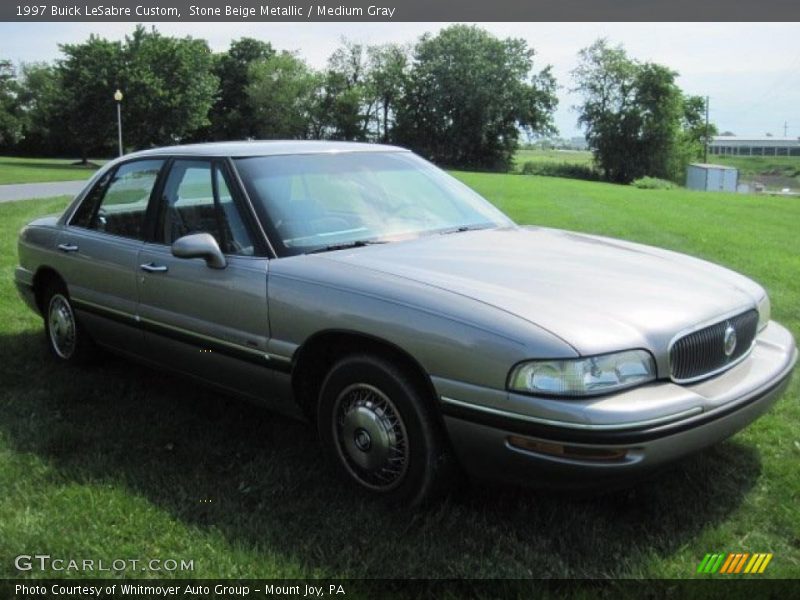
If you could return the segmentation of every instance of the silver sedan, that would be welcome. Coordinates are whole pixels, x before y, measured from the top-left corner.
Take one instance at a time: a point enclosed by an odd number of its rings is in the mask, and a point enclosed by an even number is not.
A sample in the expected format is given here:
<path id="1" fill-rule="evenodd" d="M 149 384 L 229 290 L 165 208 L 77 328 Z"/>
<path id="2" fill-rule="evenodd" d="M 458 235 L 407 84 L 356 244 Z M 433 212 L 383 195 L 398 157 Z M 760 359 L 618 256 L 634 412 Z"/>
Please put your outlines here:
<path id="1" fill-rule="evenodd" d="M 798 355 L 790 332 L 772 320 L 766 291 L 748 278 L 702 260 L 634 243 L 538 227 L 519 227 L 469 188 L 408 151 L 388 146 L 316 142 L 242 142 L 162 148 L 125 156 L 102 168 L 61 215 L 37 219 L 21 231 L 16 283 L 24 300 L 43 316 L 49 347 L 57 361 L 76 363 L 109 351 L 202 380 L 224 390 L 316 424 L 325 454 L 346 479 L 379 497 L 414 504 L 444 494 L 462 474 L 542 485 L 601 485 L 626 479 L 727 438 L 765 412 L 786 386 Z"/>

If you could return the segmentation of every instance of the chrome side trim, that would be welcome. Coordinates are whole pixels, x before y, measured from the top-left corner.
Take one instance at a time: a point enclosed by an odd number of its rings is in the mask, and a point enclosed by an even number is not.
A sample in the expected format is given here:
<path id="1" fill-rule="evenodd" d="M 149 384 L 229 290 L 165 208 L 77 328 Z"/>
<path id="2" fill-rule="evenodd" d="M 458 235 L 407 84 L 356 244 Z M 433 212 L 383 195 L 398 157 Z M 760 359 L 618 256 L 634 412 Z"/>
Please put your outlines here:
<path id="1" fill-rule="evenodd" d="M 609 424 L 591 424 L 568 422 L 543 418 L 492 408 L 458 400 L 441 395 L 441 399 L 444 403 L 494 415 L 522 421 L 569 429 L 592 431 L 608 431 L 641 428 L 678 421 L 701 413 L 703 409 L 699 406 L 676 413 L 656 418 L 632 422 Z"/>
<path id="2" fill-rule="evenodd" d="M 82 305 L 95 309 L 99 312 L 110 313 L 133 323 L 148 325 L 162 329 L 166 329 L 200 341 L 206 341 L 213 344 L 223 346 L 268 361 L 272 361 L 288 365 L 292 363 L 290 358 L 266 352 L 261 350 L 203 334 L 150 319 L 101 305 L 82 299 L 74 299 L 76 309 L 81 310 Z"/>
<path id="3" fill-rule="evenodd" d="M 137 321 L 160 328 L 165 329 L 211 343 L 216 344 L 230 348 L 269 360 L 272 358 L 269 354 L 257 349 L 224 340 L 168 324 L 143 317 L 137 316 Z"/>
<path id="4" fill-rule="evenodd" d="M 71 300 L 77 310 L 82 310 L 84 306 L 95 309 L 98 311 L 106 312 L 132 322 L 139 322 L 139 316 L 123 311 L 98 304 L 93 302 L 78 298 L 71 298 Z"/>

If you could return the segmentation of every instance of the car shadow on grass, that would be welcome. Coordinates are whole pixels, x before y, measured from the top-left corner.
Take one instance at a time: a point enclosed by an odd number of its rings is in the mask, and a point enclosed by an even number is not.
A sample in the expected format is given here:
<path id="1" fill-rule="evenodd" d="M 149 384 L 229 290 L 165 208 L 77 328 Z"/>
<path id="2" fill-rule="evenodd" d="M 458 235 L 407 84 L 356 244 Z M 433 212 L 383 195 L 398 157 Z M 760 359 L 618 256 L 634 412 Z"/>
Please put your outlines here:
<path id="1" fill-rule="evenodd" d="M 326 468 L 312 428 L 182 379 L 111 357 L 89 367 L 64 368 L 48 358 L 40 332 L 0 336 L 0 436 L 18 453 L 32 453 L 52 466 L 59 481 L 71 484 L 103 484 L 127 490 L 191 527 L 222 533 L 230 545 L 256 556 L 281 556 L 317 576 L 453 578 L 593 577 L 646 575 L 648 562 L 678 551 L 704 530 L 728 519 L 760 476 L 761 466 L 757 450 L 731 440 L 682 462 L 678 467 L 628 489 L 596 495 L 545 492 L 477 484 L 461 491 L 445 502 L 419 511 L 394 509 L 366 500 L 343 484 Z M 195 577 L 217 576 L 213 565 L 199 565 Z M 125 518 L 147 519 L 135 512 Z"/>

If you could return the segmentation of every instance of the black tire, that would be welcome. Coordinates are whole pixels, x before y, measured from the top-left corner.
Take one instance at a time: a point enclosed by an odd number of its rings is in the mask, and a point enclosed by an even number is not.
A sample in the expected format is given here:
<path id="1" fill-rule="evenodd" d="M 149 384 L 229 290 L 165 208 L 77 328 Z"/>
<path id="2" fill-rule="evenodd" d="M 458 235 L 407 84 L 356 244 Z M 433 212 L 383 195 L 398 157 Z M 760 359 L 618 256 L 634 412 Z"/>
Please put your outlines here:
<path id="1" fill-rule="evenodd" d="M 78 320 L 71 303 L 66 287 L 61 282 L 51 282 L 46 288 L 43 295 L 42 312 L 44 321 L 46 342 L 51 355 L 64 364 L 76 365 L 90 362 L 94 357 L 94 343 Z"/>
<path id="2" fill-rule="evenodd" d="M 430 395 L 418 381 L 404 370 L 383 357 L 364 354 L 354 354 L 344 358 L 334 365 L 327 375 L 321 387 L 317 416 L 318 430 L 325 453 L 332 459 L 339 474 L 362 490 L 389 502 L 415 506 L 431 502 L 447 494 L 460 479 L 460 473 L 440 423 L 433 411 Z"/>

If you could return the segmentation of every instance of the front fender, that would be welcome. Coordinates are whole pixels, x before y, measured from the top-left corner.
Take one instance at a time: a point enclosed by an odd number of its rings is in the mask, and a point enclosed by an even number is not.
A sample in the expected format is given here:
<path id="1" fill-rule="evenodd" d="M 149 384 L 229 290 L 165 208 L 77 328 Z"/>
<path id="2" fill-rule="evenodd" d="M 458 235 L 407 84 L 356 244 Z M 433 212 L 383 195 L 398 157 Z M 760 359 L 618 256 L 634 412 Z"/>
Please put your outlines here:
<path id="1" fill-rule="evenodd" d="M 504 389 L 507 375 L 512 365 L 521 360 L 539 356 L 568 358 L 576 356 L 574 349 L 557 337 L 516 316 L 466 297 L 420 283 L 330 261 L 317 260 L 313 255 L 274 260 L 270 268 L 268 288 L 272 353 L 290 358 L 298 347 L 317 332 L 328 330 L 345 330 L 384 340 L 408 353 L 433 377 L 458 380 L 485 387 Z"/>

